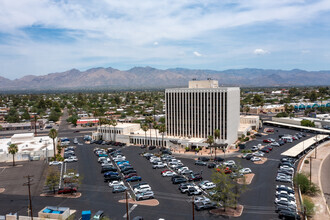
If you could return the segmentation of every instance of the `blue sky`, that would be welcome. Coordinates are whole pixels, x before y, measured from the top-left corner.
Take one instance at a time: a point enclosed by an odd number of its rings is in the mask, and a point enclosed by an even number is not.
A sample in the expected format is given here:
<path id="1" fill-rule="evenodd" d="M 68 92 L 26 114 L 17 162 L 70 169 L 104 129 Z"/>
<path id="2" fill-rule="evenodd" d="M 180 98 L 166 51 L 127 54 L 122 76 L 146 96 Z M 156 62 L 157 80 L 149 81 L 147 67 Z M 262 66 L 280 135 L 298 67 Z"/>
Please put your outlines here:
<path id="1" fill-rule="evenodd" d="M 330 0 L 179 0 L 138 0 L 34 0 L 24 0 L 20 1 L 0 0 L 0 76 L 13 79 L 28 75 L 43 75 L 48 73 L 65 71 L 74 68 L 84 70 L 94 67 L 111 67 L 126 70 L 136 66 L 150 66 L 163 69 L 177 67 L 220 70 L 240 68 L 290 69 L 321 70 L 330 70 Z"/>

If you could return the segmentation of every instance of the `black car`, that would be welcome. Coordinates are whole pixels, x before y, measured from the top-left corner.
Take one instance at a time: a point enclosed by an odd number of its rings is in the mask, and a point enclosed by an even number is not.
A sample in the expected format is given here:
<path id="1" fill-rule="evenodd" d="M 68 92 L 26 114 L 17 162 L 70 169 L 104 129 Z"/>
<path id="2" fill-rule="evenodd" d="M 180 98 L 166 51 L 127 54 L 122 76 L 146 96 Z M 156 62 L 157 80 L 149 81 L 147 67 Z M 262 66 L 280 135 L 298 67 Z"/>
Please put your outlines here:
<path id="1" fill-rule="evenodd" d="M 102 166 L 101 173 L 103 173 L 111 171 L 117 171 L 117 168 L 116 168 L 112 166 L 104 166 L 103 168 Z"/>
<path id="2" fill-rule="evenodd" d="M 208 164 L 205 162 L 200 160 L 196 160 L 198 161 L 195 161 L 195 165 L 198 165 L 205 166 Z"/>
<path id="3" fill-rule="evenodd" d="M 285 143 L 285 141 L 283 140 L 279 140 L 278 142 L 280 146 L 284 145 Z"/>
<path id="4" fill-rule="evenodd" d="M 259 133 L 258 133 L 253 134 L 257 137 L 261 137 L 263 136 Z"/>
<path id="5" fill-rule="evenodd" d="M 252 154 L 248 154 L 245 158 L 245 159 L 249 160 L 254 157 Z"/>
<path id="6" fill-rule="evenodd" d="M 215 168 L 216 167 L 216 163 L 208 163 L 207 167 L 210 168 Z"/>
<path id="7" fill-rule="evenodd" d="M 118 175 L 111 175 L 109 176 L 105 176 L 104 178 L 104 182 L 108 182 L 116 180 L 121 180 L 121 177 Z"/>
<path id="8" fill-rule="evenodd" d="M 284 135 L 282 134 L 277 136 L 280 138 L 284 137 Z"/>
<path id="9" fill-rule="evenodd" d="M 216 157 L 215 156 L 214 161 L 219 162 L 225 161 L 224 160 L 224 159 L 220 157 Z"/>
<path id="10" fill-rule="evenodd" d="M 279 218 L 282 219 L 286 219 L 299 220 L 301 219 L 299 214 L 298 214 L 295 212 L 283 210 L 279 212 Z"/>
<path id="11" fill-rule="evenodd" d="M 171 177 L 171 181 L 172 181 L 177 178 L 183 178 L 183 176 L 179 175 L 175 175 Z"/>
<path id="12" fill-rule="evenodd" d="M 206 162 L 210 160 L 208 157 L 198 157 L 198 160 Z"/>
<path id="13" fill-rule="evenodd" d="M 161 154 L 165 154 L 172 155 L 172 152 L 169 150 L 168 149 L 160 151 L 163 153 Z"/>
<path id="14" fill-rule="evenodd" d="M 122 171 L 122 172 L 130 170 L 134 170 L 135 169 L 131 166 L 124 166 L 119 169 Z"/>
<path id="15" fill-rule="evenodd" d="M 121 172 L 125 175 L 127 175 L 131 173 L 137 173 L 137 171 L 135 170 L 128 170 Z"/>
<path id="16" fill-rule="evenodd" d="M 172 183 L 174 184 L 178 184 L 187 182 L 188 181 L 184 178 L 177 178 L 173 179 Z"/>
<path id="17" fill-rule="evenodd" d="M 149 150 L 154 150 L 156 147 L 157 146 L 149 146 Z"/>
<path id="18" fill-rule="evenodd" d="M 204 210 L 213 209 L 217 208 L 217 204 L 213 202 L 207 201 L 201 201 L 203 202 L 198 202 L 194 203 L 195 207 L 195 208 L 197 211 Z"/>
<path id="19" fill-rule="evenodd" d="M 283 211 L 290 211 L 295 212 L 296 210 L 297 209 L 293 206 L 288 205 L 290 206 L 283 205 L 277 205 L 275 211 L 275 212 L 279 213 L 278 212 L 285 210 Z"/>

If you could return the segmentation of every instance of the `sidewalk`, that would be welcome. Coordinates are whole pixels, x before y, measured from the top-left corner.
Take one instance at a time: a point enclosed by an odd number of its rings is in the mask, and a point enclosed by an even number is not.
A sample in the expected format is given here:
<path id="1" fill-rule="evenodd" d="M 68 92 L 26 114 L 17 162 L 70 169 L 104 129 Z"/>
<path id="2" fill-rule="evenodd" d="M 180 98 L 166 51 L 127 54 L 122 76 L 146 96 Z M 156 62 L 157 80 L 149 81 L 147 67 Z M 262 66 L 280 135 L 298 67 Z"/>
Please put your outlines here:
<path id="1" fill-rule="evenodd" d="M 181 148 L 182 149 L 177 149 L 173 148 L 172 153 L 175 155 L 181 156 L 189 158 L 208 157 L 210 157 L 211 156 L 210 151 L 210 149 L 205 149 L 205 148 L 197 153 L 192 151 L 185 151 L 185 149 Z M 217 149 L 216 154 L 217 157 L 220 156 L 223 158 L 226 157 L 226 158 L 231 156 L 231 157 L 238 154 L 241 154 L 237 152 L 239 152 L 239 148 L 235 149 L 227 149 L 225 155 L 221 149 Z M 212 149 L 212 157 L 216 156 L 215 155 L 214 149 Z"/>
<path id="2" fill-rule="evenodd" d="M 328 142 L 323 144 L 317 148 L 317 156 L 315 159 L 315 150 L 314 150 L 309 154 L 307 156 L 305 160 L 309 160 L 310 162 L 310 155 L 312 158 L 312 171 L 311 169 L 312 174 L 311 178 L 312 182 L 316 184 L 320 189 L 321 192 L 316 196 L 312 197 L 310 197 L 314 203 L 315 205 L 316 211 L 315 209 L 315 214 L 312 219 L 315 220 L 319 220 L 330 219 L 329 209 L 327 206 L 326 202 L 321 186 L 320 182 L 321 178 L 320 173 L 321 175 L 321 168 L 323 164 L 324 159 L 329 155 L 330 155 L 330 143 Z M 309 175 L 310 173 L 310 164 L 305 164 L 303 161 L 301 172 Z M 327 186 L 322 186 L 323 188 Z M 330 182 L 327 183 L 330 184 Z"/>

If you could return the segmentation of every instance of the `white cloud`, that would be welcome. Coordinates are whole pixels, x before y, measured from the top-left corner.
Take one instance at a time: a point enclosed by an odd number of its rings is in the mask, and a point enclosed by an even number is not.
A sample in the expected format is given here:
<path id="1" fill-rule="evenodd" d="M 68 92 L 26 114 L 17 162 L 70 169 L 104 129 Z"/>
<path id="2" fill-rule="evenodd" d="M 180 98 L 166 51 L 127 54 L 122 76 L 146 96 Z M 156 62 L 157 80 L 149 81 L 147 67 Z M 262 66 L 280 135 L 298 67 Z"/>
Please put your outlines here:
<path id="1" fill-rule="evenodd" d="M 198 57 L 201 57 L 203 55 L 199 53 L 200 52 L 194 51 L 193 54 Z"/>
<path id="2" fill-rule="evenodd" d="M 270 53 L 269 52 L 269 51 L 259 48 L 257 49 L 255 49 L 253 53 L 257 55 L 262 55 Z"/>
<path id="3" fill-rule="evenodd" d="M 159 44 L 156 40 L 153 44 L 156 46 L 159 45 Z"/>

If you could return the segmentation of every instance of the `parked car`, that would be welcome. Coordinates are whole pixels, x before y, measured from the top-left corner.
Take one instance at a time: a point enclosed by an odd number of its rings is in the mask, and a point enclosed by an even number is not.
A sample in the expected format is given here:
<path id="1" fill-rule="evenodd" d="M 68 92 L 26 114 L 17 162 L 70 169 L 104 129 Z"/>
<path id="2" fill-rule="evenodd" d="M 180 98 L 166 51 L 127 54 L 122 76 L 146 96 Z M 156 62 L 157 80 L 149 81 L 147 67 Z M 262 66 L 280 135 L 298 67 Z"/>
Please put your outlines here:
<path id="1" fill-rule="evenodd" d="M 188 196 L 195 195 L 201 195 L 202 194 L 202 190 L 197 186 L 191 186 L 193 187 L 189 187 L 187 192 L 188 194 Z"/>
<path id="2" fill-rule="evenodd" d="M 131 182 L 140 181 L 143 179 L 139 176 L 133 176 L 131 177 L 126 179 L 126 182 Z"/>
<path id="3" fill-rule="evenodd" d="M 154 150 L 156 147 L 157 146 L 149 146 L 149 150 Z"/>
<path id="4" fill-rule="evenodd" d="M 115 180 L 116 181 L 109 182 L 109 187 L 114 187 L 116 185 L 124 185 L 123 181 L 119 181 Z"/>
<path id="5" fill-rule="evenodd" d="M 259 151 L 258 151 L 256 152 L 255 152 L 252 154 L 253 156 L 262 157 L 264 156 L 264 153 L 263 153 Z"/>
<path id="6" fill-rule="evenodd" d="M 199 187 L 205 190 L 207 190 L 215 188 L 216 186 L 213 182 L 207 181 L 202 181 L 199 185 Z"/>
<path id="7" fill-rule="evenodd" d="M 109 176 L 105 176 L 104 178 L 104 182 L 107 182 L 115 180 L 121 180 L 121 177 L 118 175 L 111 175 Z"/>
<path id="8" fill-rule="evenodd" d="M 167 171 L 163 173 L 162 174 L 163 177 L 172 176 L 176 175 L 177 174 L 173 171 Z"/>
<path id="9" fill-rule="evenodd" d="M 213 202 L 209 201 L 200 201 L 202 202 L 198 202 L 194 203 L 195 208 L 197 211 L 204 210 L 213 209 L 217 208 L 217 204 Z"/>
<path id="10" fill-rule="evenodd" d="M 112 192 L 114 193 L 125 192 L 127 189 L 127 187 L 123 185 L 116 185 L 115 187 L 114 185 Z"/>
<path id="11" fill-rule="evenodd" d="M 252 173 L 252 170 L 249 168 L 243 168 L 239 170 L 239 173 L 246 174 Z"/>
<path id="12" fill-rule="evenodd" d="M 285 210 L 281 210 L 279 213 L 279 218 L 282 219 L 290 219 L 299 220 L 301 219 L 299 214 L 298 214 L 294 211 Z"/>
<path id="13" fill-rule="evenodd" d="M 104 216 L 104 212 L 102 210 L 98 210 L 100 211 L 96 212 L 92 219 L 93 220 L 101 220 Z"/>
<path id="14" fill-rule="evenodd" d="M 64 163 L 60 161 L 51 161 L 53 162 L 49 162 L 50 167 L 51 166 L 61 165 Z"/>
<path id="15" fill-rule="evenodd" d="M 58 194 L 62 194 L 75 193 L 78 191 L 76 190 L 78 189 L 69 187 L 66 187 L 58 189 Z"/>
<path id="16" fill-rule="evenodd" d="M 199 181 L 203 179 L 203 177 L 199 174 L 190 174 L 188 177 L 188 181 Z"/>
<path id="17" fill-rule="evenodd" d="M 265 147 L 260 150 L 261 151 L 267 153 L 271 152 L 270 151 L 267 147 Z"/>
<path id="18" fill-rule="evenodd" d="M 162 162 L 158 162 L 152 165 L 153 170 L 154 169 L 158 168 L 162 168 L 166 167 L 166 164 Z"/>
<path id="19" fill-rule="evenodd" d="M 79 160 L 75 157 L 71 157 L 73 156 L 70 157 L 66 159 L 64 159 L 65 164 L 66 163 L 72 162 L 76 162 Z"/>
<path id="20" fill-rule="evenodd" d="M 180 178 L 176 178 L 172 180 L 173 185 L 174 184 L 178 184 L 187 182 L 187 180 L 185 178 L 181 177 Z"/>
<path id="21" fill-rule="evenodd" d="M 149 191 L 151 191 L 151 187 L 148 185 L 141 185 L 139 186 L 134 189 L 134 193 L 141 193 Z"/>
<path id="22" fill-rule="evenodd" d="M 131 178 L 129 177 L 137 176 L 137 173 L 131 173 L 129 174 L 125 176 L 124 175 L 124 179 Z"/>
<path id="23" fill-rule="evenodd" d="M 236 165 L 235 162 L 236 161 L 230 160 L 228 161 L 223 162 L 223 165 L 228 166 Z"/>
<path id="24" fill-rule="evenodd" d="M 200 160 L 196 160 L 198 161 L 195 161 L 195 165 L 205 166 L 208 164 L 205 162 Z"/>
<path id="25" fill-rule="evenodd" d="M 257 161 L 261 161 L 261 158 L 259 157 L 255 157 L 251 158 L 251 161 L 256 162 Z"/>
<path id="26" fill-rule="evenodd" d="M 216 163 L 210 162 L 212 163 L 208 163 L 207 167 L 210 168 L 215 168 L 216 167 Z"/>
<path id="27" fill-rule="evenodd" d="M 198 157 L 198 160 L 202 161 L 207 162 L 210 160 L 208 157 Z"/>
<path id="28" fill-rule="evenodd" d="M 272 142 L 268 139 L 264 139 L 263 142 L 264 143 L 270 143 Z"/>
<path id="29" fill-rule="evenodd" d="M 138 201 L 148 199 L 152 199 L 154 198 L 154 194 L 153 191 L 145 191 L 147 192 L 137 193 L 136 196 L 136 200 Z"/>

